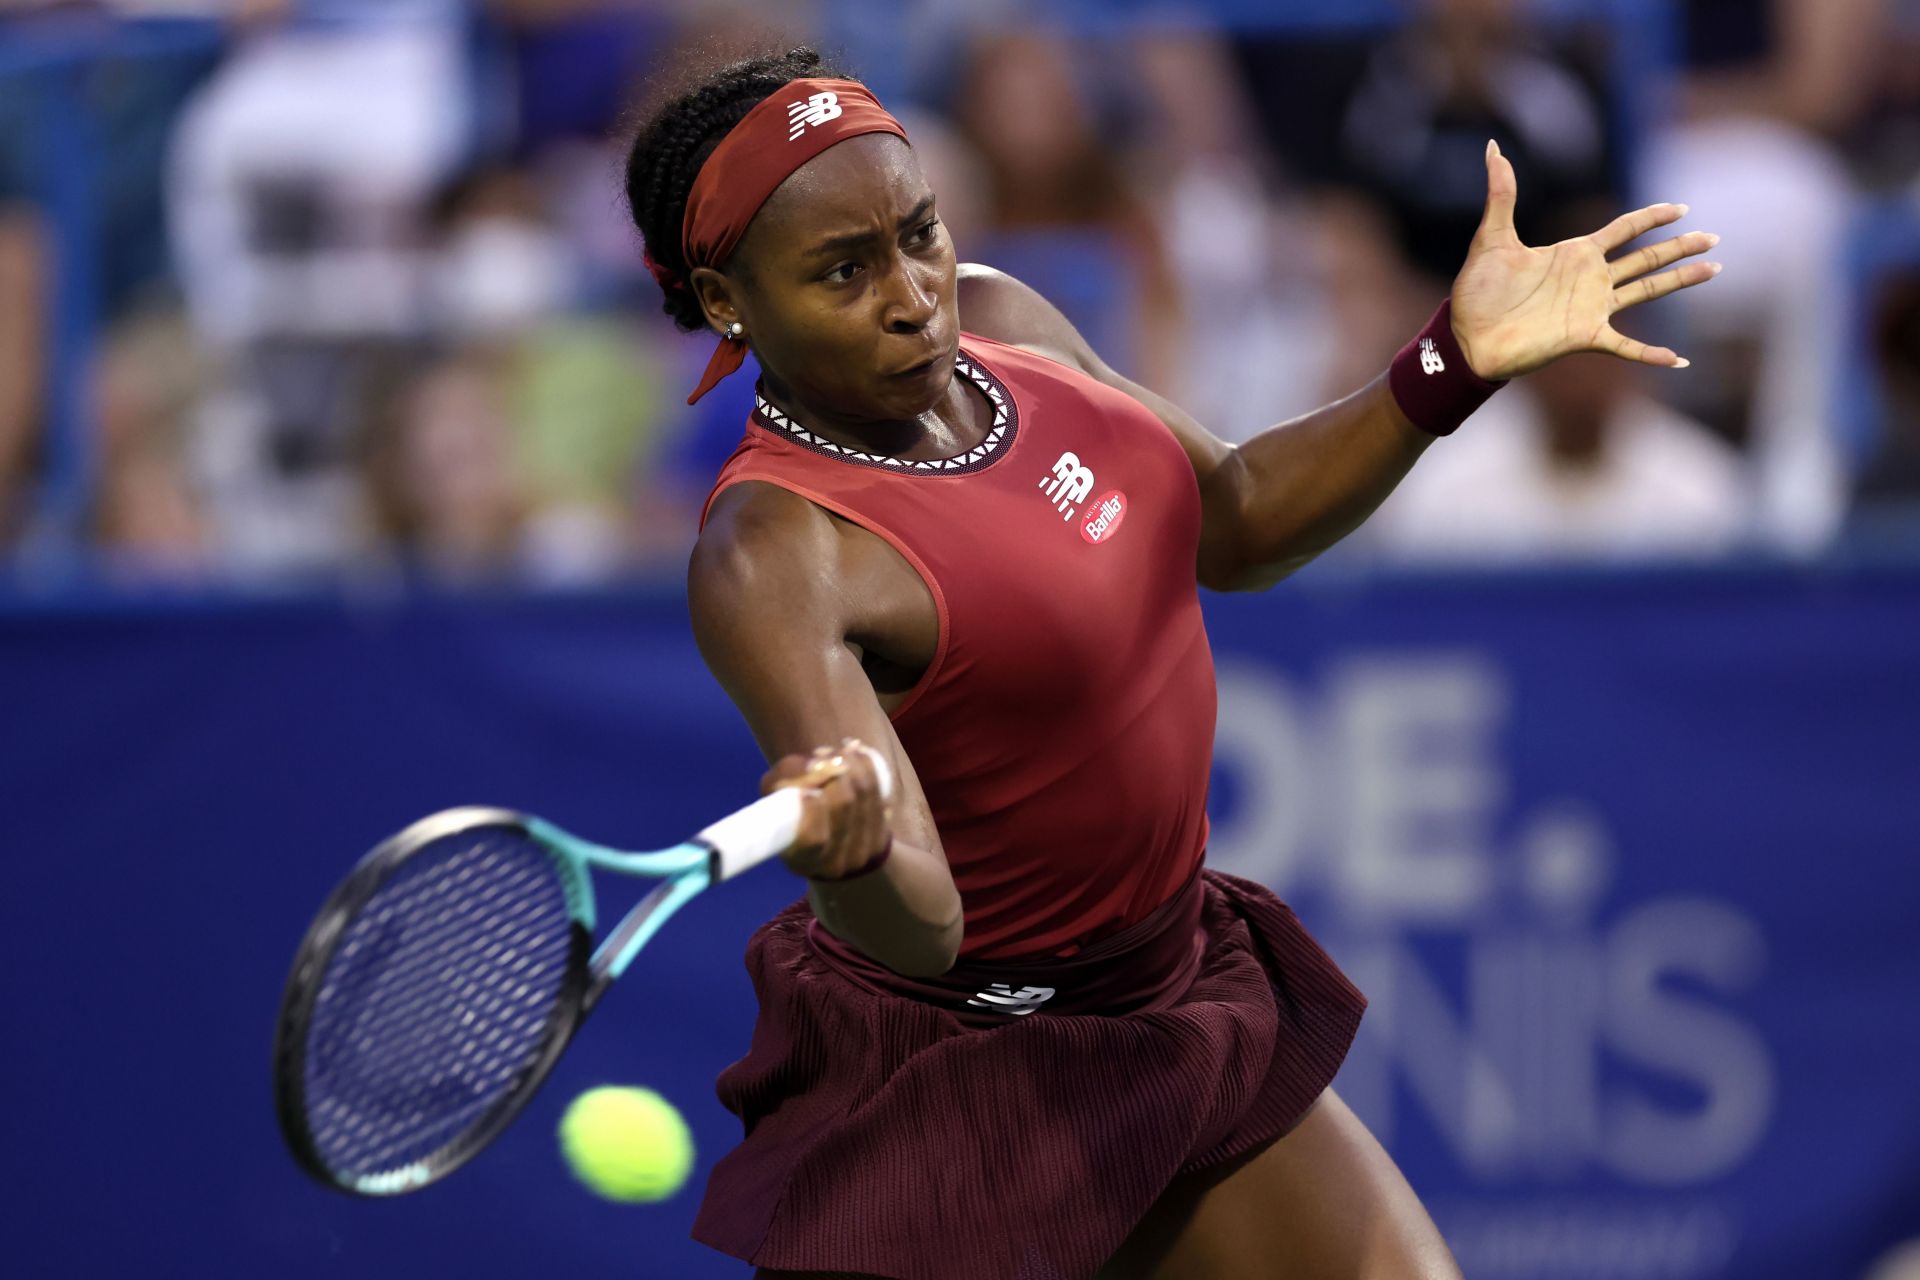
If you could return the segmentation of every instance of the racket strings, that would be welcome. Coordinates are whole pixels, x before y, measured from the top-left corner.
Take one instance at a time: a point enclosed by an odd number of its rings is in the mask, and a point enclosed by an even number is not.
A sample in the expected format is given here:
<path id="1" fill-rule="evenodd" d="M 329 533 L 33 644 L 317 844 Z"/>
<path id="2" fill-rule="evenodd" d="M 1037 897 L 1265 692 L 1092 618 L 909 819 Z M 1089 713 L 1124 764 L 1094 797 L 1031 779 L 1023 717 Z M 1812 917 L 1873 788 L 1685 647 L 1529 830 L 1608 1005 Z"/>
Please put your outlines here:
<path id="1" fill-rule="evenodd" d="M 568 973 L 572 928 L 564 884 L 550 856 L 523 834 L 505 829 L 462 833 L 422 847 L 360 908 L 337 945 L 320 986 L 309 1027 L 305 1093 L 308 1125 L 322 1158 L 338 1175 L 366 1177 L 421 1162 L 452 1144 L 514 1089 L 545 1044 L 550 1017 Z"/>

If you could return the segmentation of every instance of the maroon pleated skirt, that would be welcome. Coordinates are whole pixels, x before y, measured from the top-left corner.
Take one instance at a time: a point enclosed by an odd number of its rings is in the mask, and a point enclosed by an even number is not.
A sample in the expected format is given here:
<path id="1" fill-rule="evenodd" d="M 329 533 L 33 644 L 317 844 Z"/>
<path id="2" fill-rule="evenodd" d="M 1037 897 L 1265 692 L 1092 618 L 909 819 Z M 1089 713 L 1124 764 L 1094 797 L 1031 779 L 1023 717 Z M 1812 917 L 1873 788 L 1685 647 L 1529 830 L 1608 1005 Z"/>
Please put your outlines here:
<path id="1" fill-rule="evenodd" d="M 1333 1079 L 1357 1030 L 1366 1001 L 1282 902 L 1258 884 L 1210 871 L 1202 872 L 1201 960 L 1183 994 L 1121 1014 L 1036 1012 L 984 1029 L 936 1003 L 872 989 L 823 956 L 808 939 L 809 909 L 799 902 L 756 931 L 746 957 L 761 1008 L 748 1054 L 719 1077 L 719 1099 L 745 1122 L 745 1140 L 713 1170 L 692 1234 L 712 1247 L 765 1268 L 854 1272 L 902 1280 L 1079 1280 L 1099 1270 L 1175 1177 L 1242 1156 L 1289 1132 Z"/>

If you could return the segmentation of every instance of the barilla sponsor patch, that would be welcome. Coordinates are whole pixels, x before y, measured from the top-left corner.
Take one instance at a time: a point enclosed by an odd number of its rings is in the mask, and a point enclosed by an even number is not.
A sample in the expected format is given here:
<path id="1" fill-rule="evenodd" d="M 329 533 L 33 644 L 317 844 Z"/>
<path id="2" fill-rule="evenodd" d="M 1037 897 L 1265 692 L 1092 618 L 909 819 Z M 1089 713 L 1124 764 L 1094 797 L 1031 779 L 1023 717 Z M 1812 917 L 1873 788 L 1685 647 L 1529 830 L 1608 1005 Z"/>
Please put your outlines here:
<path id="1" fill-rule="evenodd" d="M 1084 539 L 1091 544 L 1098 544 L 1111 538 L 1121 525 L 1127 510 L 1127 499 L 1122 491 L 1114 490 L 1103 495 L 1086 508 L 1086 517 L 1081 526 L 1081 533 Z"/>

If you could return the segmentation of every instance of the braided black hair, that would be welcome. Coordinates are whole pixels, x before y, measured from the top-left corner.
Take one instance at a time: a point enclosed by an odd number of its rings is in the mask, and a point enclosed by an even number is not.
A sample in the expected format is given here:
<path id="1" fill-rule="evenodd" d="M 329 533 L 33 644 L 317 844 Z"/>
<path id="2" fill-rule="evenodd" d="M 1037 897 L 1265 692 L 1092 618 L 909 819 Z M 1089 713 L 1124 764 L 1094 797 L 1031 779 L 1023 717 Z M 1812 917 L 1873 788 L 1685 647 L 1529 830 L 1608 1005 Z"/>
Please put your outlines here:
<path id="1" fill-rule="evenodd" d="M 636 132 L 627 161 L 625 190 L 633 222 L 643 236 L 665 297 L 663 308 L 681 330 L 693 331 L 706 327 L 706 316 L 686 279 L 689 269 L 682 246 L 682 227 L 687 201 L 699 169 L 723 137 L 763 100 L 794 79 L 821 77 L 853 79 L 825 65 L 821 55 L 810 47 L 799 47 L 783 53 L 726 64 L 662 104 Z"/>

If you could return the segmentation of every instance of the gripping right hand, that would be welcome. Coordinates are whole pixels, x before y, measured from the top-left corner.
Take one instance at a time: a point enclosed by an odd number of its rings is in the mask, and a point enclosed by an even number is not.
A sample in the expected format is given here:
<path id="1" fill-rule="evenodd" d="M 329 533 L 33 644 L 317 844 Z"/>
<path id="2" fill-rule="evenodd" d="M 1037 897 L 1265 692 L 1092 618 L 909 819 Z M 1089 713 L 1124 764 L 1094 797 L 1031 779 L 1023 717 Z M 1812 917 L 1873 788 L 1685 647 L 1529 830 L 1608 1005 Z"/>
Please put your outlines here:
<path id="1" fill-rule="evenodd" d="M 809 878 L 827 880 L 843 877 L 866 866 L 890 839 L 890 807 L 876 753 L 854 738 L 845 738 L 838 746 L 820 747 L 808 755 L 791 754 L 776 761 L 760 781 L 762 795 L 787 787 L 808 788 L 796 841 L 780 856 L 793 871 Z"/>

